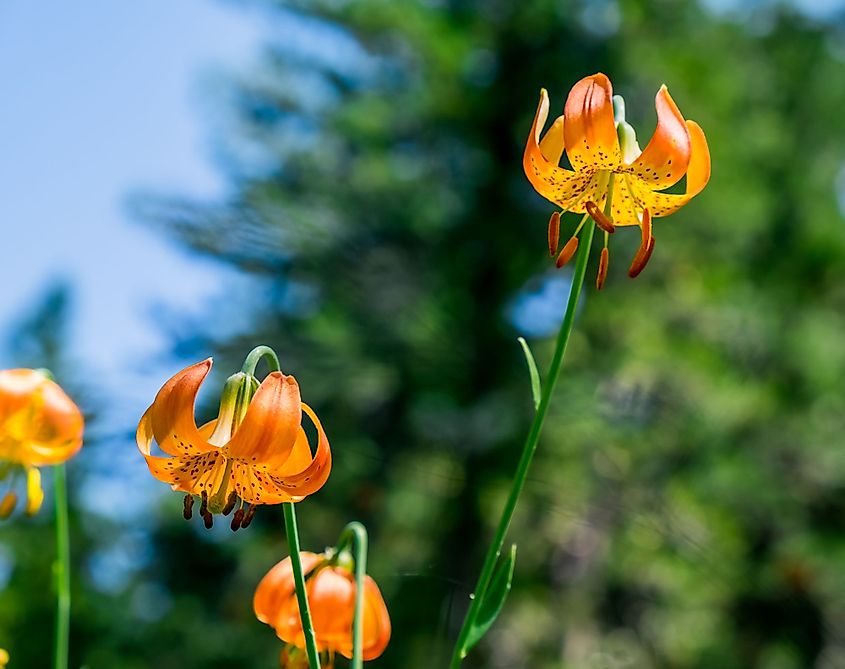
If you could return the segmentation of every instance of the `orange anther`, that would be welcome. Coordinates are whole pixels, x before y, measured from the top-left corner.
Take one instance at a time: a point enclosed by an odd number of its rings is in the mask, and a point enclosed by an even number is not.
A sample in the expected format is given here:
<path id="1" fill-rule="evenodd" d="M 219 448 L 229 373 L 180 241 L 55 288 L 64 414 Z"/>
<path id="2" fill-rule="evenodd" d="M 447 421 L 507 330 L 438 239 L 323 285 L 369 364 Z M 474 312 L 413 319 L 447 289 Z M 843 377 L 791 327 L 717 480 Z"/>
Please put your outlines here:
<path id="1" fill-rule="evenodd" d="M 655 238 L 651 237 L 648 241 L 647 245 L 640 247 L 632 262 L 628 272 L 630 278 L 635 278 L 642 272 L 652 255 L 655 243 Z"/>
<path id="2" fill-rule="evenodd" d="M 646 207 L 643 211 L 641 226 L 642 236 L 642 242 L 641 246 L 645 248 L 652 237 L 652 224 L 649 210 Z"/>
<path id="3" fill-rule="evenodd" d="M 230 526 L 232 531 L 237 531 L 241 527 L 245 512 L 244 512 L 243 508 L 238 508 L 235 512 Z"/>
<path id="4" fill-rule="evenodd" d="M 221 512 L 224 516 L 228 516 L 234 508 L 236 504 L 237 500 L 236 492 L 232 491 L 229 496 L 225 505 Z"/>
<path id="5" fill-rule="evenodd" d="M 548 239 L 550 256 L 554 257 L 557 252 L 559 243 L 560 225 L 560 212 L 556 211 L 552 213 L 549 221 L 548 230 Z"/>
<path id="6" fill-rule="evenodd" d="M 557 258 L 556 265 L 559 269 L 561 267 L 571 260 L 577 250 L 579 242 L 578 237 L 572 236 L 568 241 L 563 248 Z"/>
<path id="7" fill-rule="evenodd" d="M 597 226 L 606 232 L 611 233 L 615 233 L 615 227 L 613 221 L 604 214 L 595 202 L 589 201 L 585 204 L 586 211 L 595 222 Z"/>
<path id="8" fill-rule="evenodd" d="M 253 504 L 254 505 L 250 505 L 245 514 L 241 523 L 241 528 L 246 529 L 251 523 L 254 517 L 257 510 L 257 505 Z"/>
<path id="9" fill-rule="evenodd" d="M 192 518 L 193 498 L 192 494 L 186 494 L 184 501 L 183 516 L 186 520 L 190 520 Z"/>
<path id="10" fill-rule="evenodd" d="M 600 262 L 597 276 L 596 285 L 597 290 L 602 290 L 606 278 L 608 266 L 609 256 L 608 247 L 603 247 L 600 258 Z"/>

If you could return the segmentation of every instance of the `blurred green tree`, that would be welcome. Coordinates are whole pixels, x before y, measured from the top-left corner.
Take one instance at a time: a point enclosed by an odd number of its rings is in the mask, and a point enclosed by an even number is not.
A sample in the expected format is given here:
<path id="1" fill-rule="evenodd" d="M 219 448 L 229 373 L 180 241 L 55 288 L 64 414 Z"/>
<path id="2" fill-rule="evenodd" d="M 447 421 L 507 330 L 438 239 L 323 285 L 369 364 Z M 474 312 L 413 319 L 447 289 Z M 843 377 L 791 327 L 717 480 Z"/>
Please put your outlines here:
<path id="1" fill-rule="evenodd" d="M 233 186 L 226 202 L 202 203 L 179 197 L 143 201 L 142 214 L 184 245 L 242 269 L 252 282 L 174 329 L 180 353 L 215 352 L 218 368 L 229 370 L 256 343 L 272 344 L 325 423 L 335 452 L 335 470 L 326 489 L 300 507 L 304 546 L 314 550 L 332 542 L 347 519 L 361 519 L 372 535 L 371 571 L 382 584 L 394 621 L 394 641 L 373 667 L 443 667 L 528 424 L 532 401 L 516 335 L 529 335 L 542 365 L 563 306 L 568 273 L 552 271 L 544 252 L 548 209 L 521 174 L 521 151 L 541 85 L 559 108 L 574 81 L 597 70 L 610 75 L 645 143 L 653 123 L 652 96 L 666 82 L 683 112 L 701 123 L 711 144 L 715 173 L 707 191 L 681 213 L 658 222 L 656 255 L 642 277 L 631 283 L 623 274 L 639 240 L 615 241 L 606 291 L 588 293 L 551 418 L 510 537 L 520 545 L 514 591 L 495 630 L 465 664 L 469 667 L 638 667 L 746 669 L 841 666 L 845 659 L 845 581 L 841 577 L 845 507 L 845 451 L 839 447 L 845 414 L 845 305 L 842 218 L 838 203 L 845 139 L 843 37 L 839 25 L 810 20 L 778 3 L 724 13 L 670 0 L 488 2 L 413 0 L 258 2 L 279 31 L 258 68 L 224 91 L 229 114 L 219 149 Z M 155 666 L 269 666 L 273 633 L 249 621 L 248 597 L 264 570 L 283 555 L 278 512 L 262 512 L 248 535 L 227 540 L 175 527 L 178 500 L 167 496 L 168 520 L 155 527 L 155 577 L 173 605 L 144 631 L 144 655 Z M 91 639 L 91 667 L 122 666 Z"/>

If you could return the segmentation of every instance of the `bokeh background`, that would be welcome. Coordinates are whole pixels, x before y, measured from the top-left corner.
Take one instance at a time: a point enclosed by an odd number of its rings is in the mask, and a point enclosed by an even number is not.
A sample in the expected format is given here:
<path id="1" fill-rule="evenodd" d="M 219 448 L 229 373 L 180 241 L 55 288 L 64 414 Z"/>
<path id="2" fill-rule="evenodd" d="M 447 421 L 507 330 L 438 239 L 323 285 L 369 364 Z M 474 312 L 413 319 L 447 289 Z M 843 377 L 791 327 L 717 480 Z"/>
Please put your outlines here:
<path id="1" fill-rule="evenodd" d="M 533 411 L 529 383 L 517 337 L 525 335 L 545 369 L 569 287 L 570 271 L 551 268 L 544 241 L 550 206 L 534 193 L 521 173 L 521 154 L 541 86 L 559 110 L 572 83 L 596 70 L 609 74 L 643 143 L 654 128 L 653 95 L 666 82 L 684 114 L 703 125 L 715 165 L 709 188 L 676 216 L 658 221 L 656 256 L 636 282 L 624 272 L 638 242 L 636 233 L 615 235 L 606 291 L 587 290 L 548 423 L 509 537 L 519 546 L 513 591 L 497 625 L 466 662 L 468 668 L 842 669 L 845 665 L 845 220 L 845 8 L 841 2 L 622 0 L 367 0 L 42 3 L 7 0 L 0 6 L 0 225 L 2 229 L 0 336 L 2 366 L 49 366 L 89 416 L 86 447 L 70 464 L 73 561 L 72 666 L 92 669 L 274 667 L 281 644 L 251 615 L 251 593 L 263 573 L 286 553 L 280 509 L 264 509 L 246 533 L 181 520 L 181 498 L 150 477 L 132 439 L 137 420 L 165 379 L 189 362 L 216 357 L 199 418 L 211 417 L 219 385 L 256 343 L 273 345 L 330 433 L 336 467 L 326 487 L 298 507 L 304 548 L 321 550 L 354 518 L 371 530 L 370 571 L 382 587 L 394 624 L 393 642 L 373 667 L 444 668 Z M 0 524 L 0 646 L 10 649 L 13 669 L 48 667 L 53 609 L 50 570 L 54 552 L 50 491 L 42 514 Z"/>

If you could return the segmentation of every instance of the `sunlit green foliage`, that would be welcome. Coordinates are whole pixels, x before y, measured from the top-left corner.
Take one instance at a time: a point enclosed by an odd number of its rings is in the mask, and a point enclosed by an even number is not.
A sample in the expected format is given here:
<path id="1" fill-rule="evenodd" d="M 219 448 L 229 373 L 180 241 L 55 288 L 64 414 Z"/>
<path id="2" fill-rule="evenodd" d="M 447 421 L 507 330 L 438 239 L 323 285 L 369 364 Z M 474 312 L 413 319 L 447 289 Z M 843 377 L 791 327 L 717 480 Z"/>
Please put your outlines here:
<path id="1" fill-rule="evenodd" d="M 175 240 L 243 270 L 256 290 L 233 289 L 219 303 L 173 323 L 175 350 L 192 361 L 212 352 L 223 374 L 257 343 L 271 343 L 320 415 L 332 442 L 336 468 L 327 486 L 298 509 L 304 549 L 322 550 L 350 519 L 363 520 L 371 534 L 370 572 L 378 579 L 392 614 L 394 636 L 386 653 L 370 667 L 444 667 L 533 409 L 531 388 L 517 336 L 527 337 L 541 370 L 548 364 L 554 323 L 512 318 L 527 296 L 558 276 L 546 255 L 545 226 L 550 210 L 523 179 L 520 157 L 541 86 L 559 110 L 572 83 L 587 74 L 603 70 L 627 100 L 629 120 L 644 134 L 654 121 L 653 94 L 664 81 L 682 110 L 705 128 L 713 159 L 713 181 L 690 206 L 655 225 L 657 248 L 648 269 L 634 282 L 625 276 L 639 234 L 617 233 L 604 292 L 587 291 L 547 427 L 509 540 L 520 545 L 512 592 L 495 626 L 466 662 L 467 667 L 558 669 L 644 667 L 738 669 L 834 668 L 845 662 L 845 535 L 845 383 L 845 244 L 838 200 L 845 149 L 845 42 L 839 28 L 766 4 L 737 16 L 670 0 L 603 2 L 444 2 L 420 0 L 323 1 L 260 4 L 281 35 L 218 103 L 229 119 L 215 138 L 232 181 L 231 200 L 217 204 L 158 198 L 143 211 Z M 279 645 L 251 613 L 251 593 L 264 571 L 285 554 L 279 511 L 261 512 L 247 533 L 207 534 L 179 518 L 180 499 L 164 490 L 154 512 L 127 514 L 132 523 L 75 521 L 76 576 L 71 660 L 92 668 L 274 667 Z M 50 526 L 43 517 L 9 533 L 17 557 L 0 613 L 22 666 L 42 666 L 43 645 L 32 629 L 50 629 L 50 601 L 46 581 Z M 111 541 L 123 541 L 137 566 L 115 593 L 91 588 L 92 551 Z M 96 443 L 98 451 L 135 448 L 121 436 Z M 562 314 L 564 296 L 547 308 Z M 127 437 L 138 417 L 126 416 Z"/>

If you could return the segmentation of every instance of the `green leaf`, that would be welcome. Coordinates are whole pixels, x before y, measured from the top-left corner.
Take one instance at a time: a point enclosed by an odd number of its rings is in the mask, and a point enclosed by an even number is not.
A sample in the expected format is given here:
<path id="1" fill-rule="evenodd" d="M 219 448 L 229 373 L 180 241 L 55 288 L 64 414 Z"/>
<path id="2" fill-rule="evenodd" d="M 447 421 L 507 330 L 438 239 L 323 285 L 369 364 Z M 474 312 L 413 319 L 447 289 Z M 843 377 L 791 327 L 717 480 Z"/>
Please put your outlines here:
<path id="1" fill-rule="evenodd" d="M 498 616 L 510 591 L 514 570 L 517 546 L 513 544 L 507 556 L 496 568 L 481 603 L 478 614 L 469 632 L 463 651 L 464 655 L 484 636 L 493 624 Z"/>
<path id="2" fill-rule="evenodd" d="M 536 410 L 539 406 L 541 399 L 541 386 L 539 374 L 534 357 L 525 339 L 519 336 L 518 340 L 523 350 L 526 360 L 528 366 L 531 383 L 534 402 Z"/>

